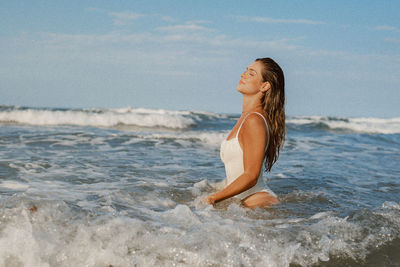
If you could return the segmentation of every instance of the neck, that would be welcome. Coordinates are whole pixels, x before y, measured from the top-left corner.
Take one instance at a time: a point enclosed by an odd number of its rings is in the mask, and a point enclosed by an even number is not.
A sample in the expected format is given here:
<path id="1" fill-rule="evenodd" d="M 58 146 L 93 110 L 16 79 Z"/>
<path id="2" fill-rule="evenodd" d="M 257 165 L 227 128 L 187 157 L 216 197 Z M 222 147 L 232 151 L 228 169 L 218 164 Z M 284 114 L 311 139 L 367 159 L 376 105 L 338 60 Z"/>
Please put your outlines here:
<path id="1" fill-rule="evenodd" d="M 261 112 L 263 113 L 263 109 L 262 104 L 260 98 L 257 93 L 257 95 L 250 95 L 252 96 L 247 95 L 243 95 L 243 101 L 242 114 L 246 114 L 250 112 L 256 111 Z"/>

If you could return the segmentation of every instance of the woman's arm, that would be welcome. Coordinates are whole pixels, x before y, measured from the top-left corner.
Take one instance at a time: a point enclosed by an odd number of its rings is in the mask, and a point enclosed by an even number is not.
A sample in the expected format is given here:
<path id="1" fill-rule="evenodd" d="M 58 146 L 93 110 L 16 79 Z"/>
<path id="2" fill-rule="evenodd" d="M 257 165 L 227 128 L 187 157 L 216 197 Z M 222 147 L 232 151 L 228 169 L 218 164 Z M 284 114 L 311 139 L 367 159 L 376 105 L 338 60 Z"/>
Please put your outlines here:
<path id="1" fill-rule="evenodd" d="M 263 162 L 267 136 L 265 121 L 257 114 L 251 114 L 246 119 L 239 133 L 239 140 L 243 153 L 244 172 L 237 179 L 224 189 L 213 194 L 207 197 L 206 202 L 210 204 L 213 204 L 236 195 L 252 187 L 256 184 Z"/>

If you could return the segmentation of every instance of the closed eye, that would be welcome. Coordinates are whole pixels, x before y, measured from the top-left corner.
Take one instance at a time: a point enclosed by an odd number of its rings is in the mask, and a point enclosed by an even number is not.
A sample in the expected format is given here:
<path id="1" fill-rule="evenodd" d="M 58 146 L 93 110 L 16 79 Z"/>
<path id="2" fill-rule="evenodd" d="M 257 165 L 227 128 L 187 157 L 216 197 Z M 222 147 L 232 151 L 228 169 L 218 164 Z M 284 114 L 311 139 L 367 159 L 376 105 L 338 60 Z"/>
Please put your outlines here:
<path id="1" fill-rule="evenodd" d="M 250 69 L 246 68 L 246 70 L 242 73 L 247 74 L 249 74 L 251 76 L 255 76 L 256 74 L 256 72 L 252 69 Z"/>

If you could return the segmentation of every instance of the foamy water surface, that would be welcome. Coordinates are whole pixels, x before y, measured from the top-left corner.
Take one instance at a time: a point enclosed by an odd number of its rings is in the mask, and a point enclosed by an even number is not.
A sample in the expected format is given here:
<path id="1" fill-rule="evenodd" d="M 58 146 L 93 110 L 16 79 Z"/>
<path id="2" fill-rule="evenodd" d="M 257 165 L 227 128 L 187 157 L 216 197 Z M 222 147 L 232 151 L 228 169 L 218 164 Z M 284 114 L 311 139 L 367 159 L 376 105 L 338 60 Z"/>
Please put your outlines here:
<path id="1" fill-rule="evenodd" d="M 248 210 L 235 199 L 222 202 L 215 207 L 205 205 L 201 200 L 214 190 L 215 183 L 224 178 L 224 169 L 219 157 L 219 145 L 236 121 L 237 115 L 217 114 L 204 112 L 137 109 L 36 109 L 3 105 L 0 109 L 0 266 L 400 266 L 400 230 L 400 166 L 400 119 L 305 117 L 289 117 L 287 125 L 287 139 L 279 160 L 272 172 L 264 176 L 266 183 L 278 196 L 281 203 L 273 208 Z"/>

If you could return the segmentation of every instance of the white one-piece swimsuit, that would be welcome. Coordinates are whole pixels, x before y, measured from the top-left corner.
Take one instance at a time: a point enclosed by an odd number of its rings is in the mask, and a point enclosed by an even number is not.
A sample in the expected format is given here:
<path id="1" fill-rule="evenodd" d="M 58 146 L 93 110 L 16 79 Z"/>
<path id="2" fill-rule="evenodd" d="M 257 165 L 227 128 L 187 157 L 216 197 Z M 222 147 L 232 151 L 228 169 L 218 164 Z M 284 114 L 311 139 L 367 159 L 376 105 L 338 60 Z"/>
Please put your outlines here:
<path id="1" fill-rule="evenodd" d="M 220 150 L 220 156 L 225 166 L 226 178 L 222 183 L 222 189 L 226 187 L 239 177 L 244 171 L 243 154 L 238 138 L 239 133 L 242 126 L 248 115 L 255 113 L 262 117 L 264 120 L 268 130 L 268 125 L 264 117 L 258 112 L 253 112 L 248 114 L 243 120 L 239 128 L 235 137 L 229 140 L 223 140 Z M 266 192 L 276 197 L 276 194 L 271 191 L 264 183 L 262 175 L 264 170 L 264 165 L 263 163 L 256 185 L 245 191 L 235 196 L 243 200 L 247 197 L 258 192 Z"/>

